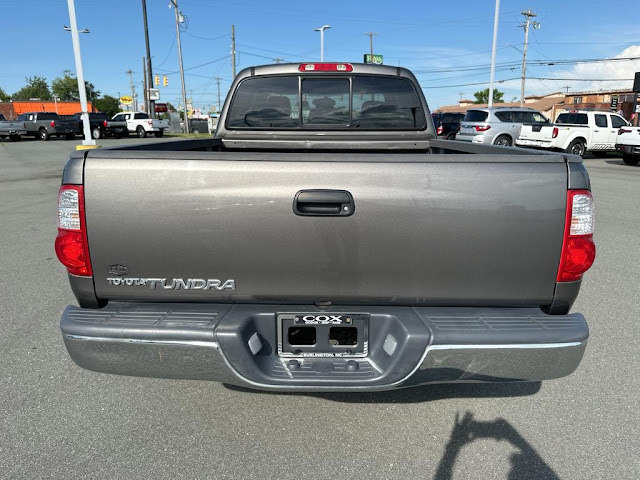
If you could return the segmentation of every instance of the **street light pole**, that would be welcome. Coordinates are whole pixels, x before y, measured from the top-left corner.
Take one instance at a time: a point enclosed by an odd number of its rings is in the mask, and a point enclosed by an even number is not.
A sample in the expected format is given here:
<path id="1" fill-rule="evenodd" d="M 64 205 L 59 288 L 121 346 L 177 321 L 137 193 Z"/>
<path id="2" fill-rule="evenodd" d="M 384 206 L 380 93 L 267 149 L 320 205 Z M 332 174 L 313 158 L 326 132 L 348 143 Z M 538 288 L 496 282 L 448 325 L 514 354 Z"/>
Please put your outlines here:
<path id="1" fill-rule="evenodd" d="M 181 14 L 178 8 L 177 0 L 170 0 L 175 10 L 176 34 L 178 51 L 180 72 L 181 80 L 182 96 L 184 116 L 184 123 L 185 133 L 189 133 L 188 117 L 186 103 L 186 92 L 185 85 L 183 64 L 181 44 L 180 28 L 179 27 Z"/>
<path id="2" fill-rule="evenodd" d="M 490 69 L 490 83 L 488 101 L 488 106 L 490 109 L 493 105 L 494 79 L 495 75 L 495 61 L 496 53 L 497 35 L 499 19 L 499 12 L 500 0 L 496 0 L 495 8 L 494 21 L 493 41 L 492 46 L 491 71 Z"/>
<path id="3" fill-rule="evenodd" d="M 95 148 L 96 142 L 92 139 L 91 135 L 87 104 L 86 88 L 84 78 L 78 32 L 75 9 L 74 0 L 67 0 L 74 53 L 78 86 L 81 106 L 81 116 L 83 124 L 84 139 L 82 145 L 89 148 Z"/>
<path id="4" fill-rule="evenodd" d="M 320 62 L 324 61 L 324 31 L 327 29 L 331 28 L 330 25 L 322 25 L 324 26 L 314 29 L 314 31 L 319 31 L 321 36 L 321 55 Z"/>

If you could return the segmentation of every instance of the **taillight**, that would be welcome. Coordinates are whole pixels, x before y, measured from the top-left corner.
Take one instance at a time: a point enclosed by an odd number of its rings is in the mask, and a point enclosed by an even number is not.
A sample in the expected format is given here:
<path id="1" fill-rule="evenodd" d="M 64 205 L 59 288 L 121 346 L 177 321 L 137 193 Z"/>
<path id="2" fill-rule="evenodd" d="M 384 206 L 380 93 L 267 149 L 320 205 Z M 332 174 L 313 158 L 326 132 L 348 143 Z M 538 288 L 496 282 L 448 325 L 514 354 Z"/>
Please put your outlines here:
<path id="1" fill-rule="evenodd" d="M 437 134 L 440 135 L 442 134 L 444 129 L 443 130 L 443 126 L 439 126 L 438 128 L 437 126 Z"/>
<path id="2" fill-rule="evenodd" d="M 108 124 L 106 119 L 105 121 L 104 119 L 103 123 L 103 127 L 104 127 L 106 128 Z"/>
<path id="3" fill-rule="evenodd" d="M 552 138 L 557 138 L 559 131 L 558 127 L 554 127 L 552 131 Z"/>
<path id="4" fill-rule="evenodd" d="M 483 132 L 489 130 L 491 127 L 488 125 L 477 125 L 476 127 L 475 125 L 475 130 L 479 132 Z"/>
<path id="5" fill-rule="evenodd" d="M 626 133 L 630 133 L 633 131 L 628 129 L 622 128 L 621 127 L 618 131 L 618 135 L 620 135 Z"/>
<path id="6" fill-rule="evenodd" d="M 558 282 L 578 281 L 582 276 L 592 265 L 595 259 L 596 249 L 593 239 L 594 223 L 594 211 L 592 195 L 588 190 L 569 190 L 567 195 L 566 218 L 564 237 L 557 278 Z"/>
<path id="7" fill-rule="evenodd" d="M 61 263 L 65 266 L 70 274 L 81 276 L 92 276 L 92 271 L 88 247 L 85 219 L 83 186 L 77 185 L 64 185 L 59 189 L 58 206 L 58 234 L 55 241 L 55 248 L 56 254 Z"/>
<path id="8" fill-rule="evenodd" d="M 53 128 L 55 128 L 55 121 L 52 120 L 50 123 L 50 126 Z"/>
<path id="9" fill-rule="evenodd" d="M 303 72 L 324 71 L 322 72 L 330 71 L 347 72 L 351 72 L 353 69 L 352 65 L 347 63 L 317 63 L 305 64 L 307 63 L 299 65 L 299 71 Z"/>

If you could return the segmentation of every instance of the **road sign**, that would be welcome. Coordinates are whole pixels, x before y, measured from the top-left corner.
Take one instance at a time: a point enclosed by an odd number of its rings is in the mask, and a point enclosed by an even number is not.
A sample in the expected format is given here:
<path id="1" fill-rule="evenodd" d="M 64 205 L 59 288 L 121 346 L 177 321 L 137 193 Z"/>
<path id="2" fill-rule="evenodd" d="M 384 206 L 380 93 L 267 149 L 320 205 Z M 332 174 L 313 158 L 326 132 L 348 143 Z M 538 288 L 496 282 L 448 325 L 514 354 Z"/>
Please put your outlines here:
<path id="1" fill-rule="evenodd" d="M 168 111 L 168 108 L 166 103 L 156 103 L 155 106 L 155 112 L 158 113 L 164 113 Z"/>
<path id="2" fill-rule="evenodd" d="M 375 64 L 382 65 L 383 63 L 383 55 L 379 54 L 372 54 L 374 55 L 368 54 L 364 54 L 364 63 L 369 64 Z"/>
<path id="3" fill-rule="evenodd" d="M 160 98 L 160 93 L 159 89 L 155 88 L 149 88 L 149 99 L 153 101 L 159 100 Z"/>
<path id="4" fill-rule="evenodd" d="M 125 96 L 120 97 L 120 103 L 124 105 L 130 105 L 134 102 L 133 101 L 132 97 L 128 96 L 125 95 Z"/>

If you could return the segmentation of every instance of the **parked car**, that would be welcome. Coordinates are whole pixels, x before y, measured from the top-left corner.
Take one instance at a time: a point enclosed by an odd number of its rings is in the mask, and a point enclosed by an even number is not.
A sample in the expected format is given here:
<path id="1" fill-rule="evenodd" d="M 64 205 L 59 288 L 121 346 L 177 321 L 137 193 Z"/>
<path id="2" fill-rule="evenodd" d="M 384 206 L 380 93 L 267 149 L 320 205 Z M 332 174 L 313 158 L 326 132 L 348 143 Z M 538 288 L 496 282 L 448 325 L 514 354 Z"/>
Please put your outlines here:
<path id="1" fill-rule="evenodd" d="M 581 156 L 588 151 L 598 154 L 615 151 L 616 140 L 619 128 L 630 125 L 625 119 L 617 114 L 605 111 L 587 110 L 574 110 L 559 114 L 555 123 L 546 125 L 523 125 L 520 136 L 516 143 L 519 146 L 561 151 Z"/>
<path id="2" fill-rule="evenodd" d="M 109 119 L 108 115 L 100 112 L 89 113 L 90 132 L 93 139 L 99 139 L 106 136 L 111 136 L 119 138 L 128 134 L 126 121 L 118 121 Z M 71 117 L 76 126 L 75 134 L 84 135 L 81 113 L 76 113 Z"/>
<path id="3" fill-rule="evenodd" d="M 514 145 L 515 140 L 519 137 L 522 124 L 542 125 L 549 124 L 549 120 L 539 112 L 531 108 L 509 107 L 492 107 L 490 108 L 481 108 L 468 110 L 462 122 L 460 130 L 456 136 L 456 140 L 488 145 L 510 146 Z"/>
<path id="4" fill-rule="evenodd" d="M 461 123 L 465 115 L 464 113 L 432 113 L 432 117 L 436 131 L 438 137 L 442 137 L 448 140 L 452 140 L 455 139 L 456 135 L 460 128 Z"/>
<path id="5" fill-rule="evenodd" d="M 24 122 L 15 120 L 16 121 L 10 121 L 5 119 L 4 115 L 0 113 L 0 138 L 4 138 L 9 137 L 13 141 L 19 141 L 22 135 L 26 135 L 27 131 Z"/>
<path id="6" fill-rule="evenodd" d="M 119 122 L 125 121 L 127 127 L 127 131 L 131 133 L 135 133 L 138 137 L 142 138 L 146 137 L 148 133 L 152 133 L 157 137 L 162 137 L 164 133 L 169 127 L 169 120 L 151 119 L 148 114 L 141 112 L 122 112 L 115 115 L 112 120 Z"/>
<path id="7" fill-rule="evenodd" d="M 640 127 L 624 126 L 618 130 L 615 144 L 615 148 L 623 155 L 623 161 L 628 165 L 637 165 L 640 161 Z"/>
<path id="8" fill-rule="evenodd" d="M 67 119 L 62 119 L 57 113 L 51 112 L 29 112 L 20 115 L 17 120 L 24 123 L 27 131 L 26 135 L 33 136 L 41 140 L 46 141 L 52 136 L 60 137 L 64 136 L 68 139 L 73 139 L 75 136 L 75 122 Z"/>
<path id="9" fill-rule="evenodd" d="M 409 70 L 380 64 L 268 64 L 243 70 L 234 78 L 215 136 L 73 153 L 64 170 L 58 201 L 58 235 L 54 244 L 80 306 L 69 305 L 61 315 L 61 334 L 71 358 L 81 367 L 101 372 L 152 377 L 212 380 L 253 388 L 296 391 L 381 390 L 443 382 L 539 381 L 569 375 L 578 367 L 587 344 L 588 326 L 581 313 L 568 313 L 579 292 L 582 276 L 594 261 L 593 210 L 588 173 L 579 156 L 512 149 L 437 139 L 420 84 Z M 301 108 L 304 97 L 311 108 Z"/>

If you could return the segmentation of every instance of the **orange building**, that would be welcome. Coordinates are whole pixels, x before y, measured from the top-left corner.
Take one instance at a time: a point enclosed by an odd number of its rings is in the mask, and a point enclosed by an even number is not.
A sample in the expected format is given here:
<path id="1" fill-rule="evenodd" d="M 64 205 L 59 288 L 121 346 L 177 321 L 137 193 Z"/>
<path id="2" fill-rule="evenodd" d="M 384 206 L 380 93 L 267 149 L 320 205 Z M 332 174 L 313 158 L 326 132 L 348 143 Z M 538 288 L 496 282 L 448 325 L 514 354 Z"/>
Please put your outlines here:
<path id="1" fill-rule="evenodd" d="M 44 111 L 57 113 L 60 115 L 70 115 L 81 112 L 80 101 L 50 101 L 30 100 L 28 101 L 20 101 L 4 102 L 0 103 L 0 112 L 8 119 L 13 119 L 22 113 L 33 112 L 40 112 Z M 91 103 L 88 102 L 87 107 L 89 112 L 95 111 Z"/>

